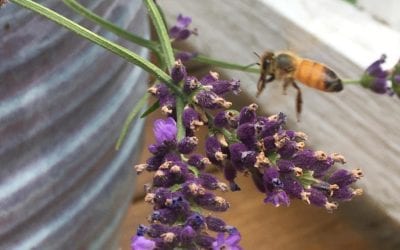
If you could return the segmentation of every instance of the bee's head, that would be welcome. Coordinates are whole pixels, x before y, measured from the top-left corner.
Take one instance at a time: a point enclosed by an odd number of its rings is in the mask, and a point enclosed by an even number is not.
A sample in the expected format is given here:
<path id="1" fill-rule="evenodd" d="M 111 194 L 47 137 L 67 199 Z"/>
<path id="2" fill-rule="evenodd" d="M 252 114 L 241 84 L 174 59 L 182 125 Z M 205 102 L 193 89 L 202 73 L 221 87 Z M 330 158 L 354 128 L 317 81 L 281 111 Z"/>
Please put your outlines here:
<path id="1" fill-rule="evenodd" d="M 274 52 L 270 51 L 266 51 L 261 55 L 260 60 L 260 62 L 261 70 L 264 71 L 264 72 L 268 79 L 269 78 L 273 78 L 274 76 L 274 74 L 272 66 L 275 59 L 275 55 Z"/>

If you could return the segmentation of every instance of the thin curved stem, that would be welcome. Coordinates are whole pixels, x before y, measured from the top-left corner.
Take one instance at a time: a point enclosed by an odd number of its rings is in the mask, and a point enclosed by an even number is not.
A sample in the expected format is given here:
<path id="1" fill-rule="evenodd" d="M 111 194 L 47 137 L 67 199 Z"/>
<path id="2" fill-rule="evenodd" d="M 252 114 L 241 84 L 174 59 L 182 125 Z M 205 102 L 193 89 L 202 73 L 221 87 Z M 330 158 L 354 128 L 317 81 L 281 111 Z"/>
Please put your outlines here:
<path id="1" fill-rule="evenodd" d="M 260 70 L 257 68 L 251 67 L 247 65 L 242 65 L 231 63 L 226 62 L 224 61 L 211 58 L 204 55 L 198 55 L 191 60 L 193 60 L 199 62 L 205 63 L 210 65 L 217 66 L 221 68 L 236 70 L 246 72 L 258 74 L 260 73 Z"/>

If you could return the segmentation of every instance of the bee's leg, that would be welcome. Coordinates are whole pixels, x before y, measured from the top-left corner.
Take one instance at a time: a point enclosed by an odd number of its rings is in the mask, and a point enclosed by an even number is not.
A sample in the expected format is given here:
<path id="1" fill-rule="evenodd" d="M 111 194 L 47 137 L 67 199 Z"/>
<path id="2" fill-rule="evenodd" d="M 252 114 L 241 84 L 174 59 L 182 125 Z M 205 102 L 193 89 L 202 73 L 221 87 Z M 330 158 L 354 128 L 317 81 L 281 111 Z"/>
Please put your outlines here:
<path id="1" fill-rule="evenodd" d="M 282 93 L 283 95 L 287 95 L 287 88 L 288 86 L 293 84 L 294 80 L 291 76 L 287 76 L 289 77 L 285 77 L 283 80 L 283 88 Z"/>
<path id="2" fill-rule="evenodd" d="M 300 119 L 300 114 L 302 110 L 302 93 L 300 88 L 293 79 L 292 84 L 292 86 L 297 89 L 296 106 L 296 112 L 297 120 L 299 123 Z"/>
<path id="3" fill-rule="evenodd" d="M 258 81 L 257 88 L 257 92 L 256 97 L 260 97 L 259 96 L 265 87 L 266 83 L 266 78 L 265 74 L 261 74 Z"/>
<path id="4" fill-rule="evenodd" d="M 257 87 L 258 91 L 257 92 L 256 97 L 258 97 L 265 87 L 267 83 L 271 82 L 275 80 L 275 75 L 273 74 L 267 75 L 266 77 L 265 73 L 261 73 L 259 78 Z"/>

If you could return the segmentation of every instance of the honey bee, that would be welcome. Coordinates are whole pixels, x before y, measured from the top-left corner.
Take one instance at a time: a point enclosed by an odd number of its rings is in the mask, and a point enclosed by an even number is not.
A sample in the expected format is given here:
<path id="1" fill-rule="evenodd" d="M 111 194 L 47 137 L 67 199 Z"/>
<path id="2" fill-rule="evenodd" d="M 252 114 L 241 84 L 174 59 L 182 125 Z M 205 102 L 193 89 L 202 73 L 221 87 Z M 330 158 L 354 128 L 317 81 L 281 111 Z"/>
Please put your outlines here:
<path id="1" fill-rule="evenodd" d="M 337 92 L 342 90 L 343 86 L 341 80 L 335 72 L 322 63 L 300 57 L 291 52 L 286 51 L 275 53 L 266 50 L 261 56 L 258 56 L 260 60 L 259 64 L 261 69 L 257 87 L 258 88 L 257 97 L 258 97 L 265 87 L 266 84 L 276 79 L 283 81 L 283 93 L 286 94 L 286 90 L 289 85 L 291 85 L 297 90 L 296 105 L 297 119 L 299 119 L 302 108 L 302 95 L 301 90 L 297 84 L 296 81 L 300 82 L 312 88 L 327 92 Z"/>

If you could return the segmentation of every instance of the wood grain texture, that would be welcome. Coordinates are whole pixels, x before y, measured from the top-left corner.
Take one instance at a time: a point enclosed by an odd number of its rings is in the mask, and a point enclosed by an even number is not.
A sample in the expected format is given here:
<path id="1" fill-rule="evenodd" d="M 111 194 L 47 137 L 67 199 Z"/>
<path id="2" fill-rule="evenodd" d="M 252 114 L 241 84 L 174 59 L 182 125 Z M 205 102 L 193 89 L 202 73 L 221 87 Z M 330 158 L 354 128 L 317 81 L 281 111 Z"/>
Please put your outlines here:
<path id="1" fill-rule="evenodd" d="M 361 65 L 367 65 L 377 57 L 376 51 L 392 50 L 394 40 L 358 40 L 353 41 L 354 35 L 371 29 L 374 33 L 373 37 L 391 37 L 398 40 L 399 35 L 364 15 L 350 5 L 336 1 L 252 1 L 248 0 L 238 1 L 222 0 L 218 1 L 206 0 L 200 1 L 189 0 L 185 1 L 166 1 L 160 2 L 171 25 L 178 13 L 191 16 L 193 20 L 193 26 L 198 28 L 200 37 L 192 37 L 189 42 L 195 50 L 214 57 L 244 64 L 248 64 L 257 61 L 252 51 L 261 52 L 266 48 L 274 50 L 290 49 L 301 55 L 327 64 L 345 78 L 355 78 L 362 73 Z M 400 221 L 400 199 L 398 193 L 400 186 L 400 131 L 397 126 L 400 124 L 399 99 L 377 95 L 357 86 L 345 86 L 345 90 L 337 94 L 325 93 L 302 86 L 304 101 L 302 119 L 301 123 L 295 123 L 295 90 L 289 91 L 287 96 L 282 96 L 281 83 L 273 82 L 267 86 L 266 90 L 257 101 L 267 113 L 285 112 L 289 117 L 289 128 L 306 132 L 309 136 L 311 145 L 315 148 L 330 152 L 344 153 L 348 162 L 345 167 L 349 169 L 360 167 L 364 170 L 365 176 L 360 185 L 371 200 L 396 221 Z M 241 79 L 243 90 L 251 96 L 255 96 L 257 75 L 233 71 L 229 71 L 229 77 Z M 358 21 L 353 18 L 360 18 L 361 24 L 352 26 L 355 30 L 333 32 L 338 22 L 343 21 L 345 26 Z M 340 51 L 341 46 L 335 47 L 335 39 L 354 49 L 350 51 Z M 332 32 L 328 34 L 320 34 L 324 27 Z M 368 53 L 368 58 L 359 56 L 369 50 L 375 53 Z M 329 19 L 324 17 L 329 12 Z M 315 8 L 318 3 L 321 8 Z"/>

